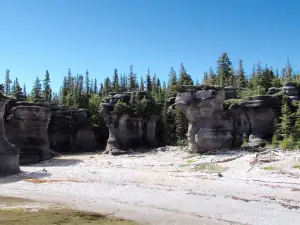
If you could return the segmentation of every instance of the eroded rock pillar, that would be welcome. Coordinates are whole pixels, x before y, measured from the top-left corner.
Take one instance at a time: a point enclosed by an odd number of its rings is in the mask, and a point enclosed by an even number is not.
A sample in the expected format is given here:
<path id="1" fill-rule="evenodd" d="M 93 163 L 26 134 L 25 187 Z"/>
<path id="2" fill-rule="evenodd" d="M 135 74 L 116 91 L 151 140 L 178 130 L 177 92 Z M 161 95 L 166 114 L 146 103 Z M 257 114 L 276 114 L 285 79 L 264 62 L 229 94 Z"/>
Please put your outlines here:
<path id="1" fill-rule="evenodd" d="M 10 143 L 7 139 L 5 134 L 3 117 L 5 110 L 5 106 L 9 100 L 9 98 L 0 95 L 0 176 L 3 176 L 16 174 L 20 172 L 19 161 L 19 151 L 16 147 L 16 146 Z"/>

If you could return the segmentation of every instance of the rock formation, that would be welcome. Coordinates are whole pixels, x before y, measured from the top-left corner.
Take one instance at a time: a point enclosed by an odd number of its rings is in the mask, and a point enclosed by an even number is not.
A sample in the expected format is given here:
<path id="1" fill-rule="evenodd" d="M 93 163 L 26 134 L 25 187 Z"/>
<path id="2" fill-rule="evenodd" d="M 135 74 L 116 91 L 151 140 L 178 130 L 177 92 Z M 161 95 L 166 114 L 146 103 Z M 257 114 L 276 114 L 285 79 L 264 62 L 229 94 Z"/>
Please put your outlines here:
<path id="1" fill-rule="evenodd" d="M 241 146 L 244 136 L 249 136 L 250 146 L 256 146 L 261 145 L 272 136 L 274 119 L 278 114 L 280 107 L 280 98 L 269 96 L 261 96 L 246 99 L 240 103 L 228 109 L 224 109 L 224 105 L 226 94 L 230 93 L 227 97 L 235 95 L 233 89 L 221 89 L 220 87 L 208 86 L 202 86 L 180 86 L 179 88 L 175 103 L 184 113 L 189 123 L 187 136 L 190 151 L 197 152 L 204 152 L 213 149 L 229 148 Z"/>
<path id="2" fill-rule="evenodd" d="M 103 149 L 105 145 L 107 138 L 104 130 L 99 136 L 99 129 L 90 122 L 87 115 L 87 110 L 81 109 L 71 109 L 67 107 L 52 105 L 50 108 L 52 112 L 51 120 L 49 124 L 48 133 L 49 137 L 50 147 L 52 149 L 59 152 L 67 152 L 90 151 L 95 151 Z"/>
<path id="3" fill-rule="evenodd" d="M 51 158 L 49 150 L 49 143 L 47 131 L 51 115 L 51 112 L 49 108 L 27 103 L 15 103 L 15 106 L 10 109 L 10 114 L 6 118 L 5 129 L 6 127 L 6 135 L 9 141 L 15 144 L 20 151 L 20 164 L 22 165 L 36 163 L 41 161 L 46 160 Z"/>
<path id="4" fill-rule="evenodd" d="M 9 99 L 0 93 L 0 176 L 10 175 L 15 174 L 20 172 L 19 163 L 19 151 L 16 147 L 16 146 L 12 144 L 7 140 L 4 127 L 4 122 L 3 118 L 5 110 L 5 107 Z"/>
<path id="5" fill-rule="evenodd" d="M 127 93 L 111 93 L 109 97 L 102 105 L 102 113 L 104 117 L 109 130 L 109 137 L 106 148 L 106 153 L 117 154 L 121 154 L 125 153 L 130 148 L 141 146 L 157 146 L 158 144 L 156 137 L 156 124 L 160 117 L 156 114 L 146 113 L 143 115 L 134 115 L 134 113 L 130 112 L 130 107 L 128 106 L 131 96 L 138 94 L 133 92 Z M 142 98 L 146 94 L 140 91 L 140 96 L 137 98 Z M 115 108 L 118 101 L 123 104 L 119 104 L 117 113 Z"/>
<path id="6" fill-rule="evenodd" d="M 281 102 L 278 97 L 266 96 L 254 96 L 256 97 L 247 98 L 237 106 L 242 109 L 248 119 L 250 124 L 249 135 L 249 146 L 257 146 L 266 144 L 266 141 L 271 141 L 272 136 L 274 127 L 274 122 L 275 118 L 280 116 Z"/>

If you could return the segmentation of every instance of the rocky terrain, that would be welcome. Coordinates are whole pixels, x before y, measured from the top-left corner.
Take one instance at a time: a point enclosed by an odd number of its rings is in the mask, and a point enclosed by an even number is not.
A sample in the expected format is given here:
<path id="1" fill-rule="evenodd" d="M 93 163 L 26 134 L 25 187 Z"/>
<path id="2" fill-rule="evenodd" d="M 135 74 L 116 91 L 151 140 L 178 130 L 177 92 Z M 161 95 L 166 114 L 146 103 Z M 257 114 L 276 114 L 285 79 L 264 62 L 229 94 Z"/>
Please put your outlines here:
<path id="1" fill-rule="evenodd" d="M 87 154 L 71 155 L 49 160 L 30 166 L 22 166 L 22 174 L 0 179 L 0 196 L 24 197 L 35 200 L 64 204 L 76 209 L 112 215 L 126 219 L 132 219 L 142 224 L 259 224 L 298 224 L 300 219 L 300 184 L 299 180 L 300 172 L 300 164 L 299 151 L 283 153 L 275 149 L 260 153 L 250 153 L 242 150 L 226 151 L 221 153 L 216 151 L 203 154 L 192 154 L 178 147 L 156 148 L 147 153 L 134 152 L 127 155 L 115 156 L 91 153 Z"/>

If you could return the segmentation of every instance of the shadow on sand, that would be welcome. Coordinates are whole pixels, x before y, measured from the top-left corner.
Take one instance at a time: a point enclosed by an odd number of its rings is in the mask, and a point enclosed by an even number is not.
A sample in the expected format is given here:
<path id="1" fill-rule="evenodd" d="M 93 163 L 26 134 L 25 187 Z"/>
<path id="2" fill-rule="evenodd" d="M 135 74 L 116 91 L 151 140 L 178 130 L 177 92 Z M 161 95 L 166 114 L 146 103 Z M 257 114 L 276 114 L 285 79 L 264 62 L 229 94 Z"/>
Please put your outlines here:
<path id="1" fill-rule="evenodd" d="M 12 183 L 17 182 L 23 180 L 27 178 L 38 179 L 47 177 L 51 176 L 51 173 L 45 172 L 40 170 L 35 172 L 30 172 L 20 171 L 22 172 L 16 175 L 8 176 L 4 177 L 0 177 L 0 185 L 3 184 Z"/>
<path id="2" fill-rule="evenodd" d="M 84 161 L 77 159 L 65 159 L 55 158 L 53 159 L 48 160 L 35 164 L 26 165 L 29 167 L 64 167 L 73 166 L 78 164 Z"/>

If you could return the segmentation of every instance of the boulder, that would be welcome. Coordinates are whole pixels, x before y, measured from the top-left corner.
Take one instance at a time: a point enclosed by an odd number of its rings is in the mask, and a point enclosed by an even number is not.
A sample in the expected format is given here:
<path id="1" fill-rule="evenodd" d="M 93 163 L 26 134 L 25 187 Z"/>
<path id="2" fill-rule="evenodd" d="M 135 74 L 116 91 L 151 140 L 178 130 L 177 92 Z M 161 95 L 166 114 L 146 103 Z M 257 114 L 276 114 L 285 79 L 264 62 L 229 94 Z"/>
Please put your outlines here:
<path id="1" fill-rule="evenodd" d="M 8 102 L 9 102 L 9 98 L 8 98 L 4 96 L 0 93 L 0 176 L 3 176 L 16 174 L 20 172 L 19 161 L 19 155 L 20 153 L 16 146 L 12 144 L 7 140 L 5 131 L 4 122 L 4 118 L 3 118 L 5 111 L 5 107 Z"/>
<path id="2" fill-rule="evenodd" d="M 47 131 L 51 115 L 51 112 L 48 107 L 37 106 L 33 104 L 29 105 L 29 104 L 24 105 L 21 103 L 16 103 L 14 107 L 11 108 L 9 114 L 6 118 L 5 126 L 6 130 L 6 134 L 9 141 L 15 144 L 18 149 L 20 149 L 20 164 L 22 165 L 36 163 L 45 160 L 50 159 L 51 157 L 49 149 L 49 143 Z"/>

